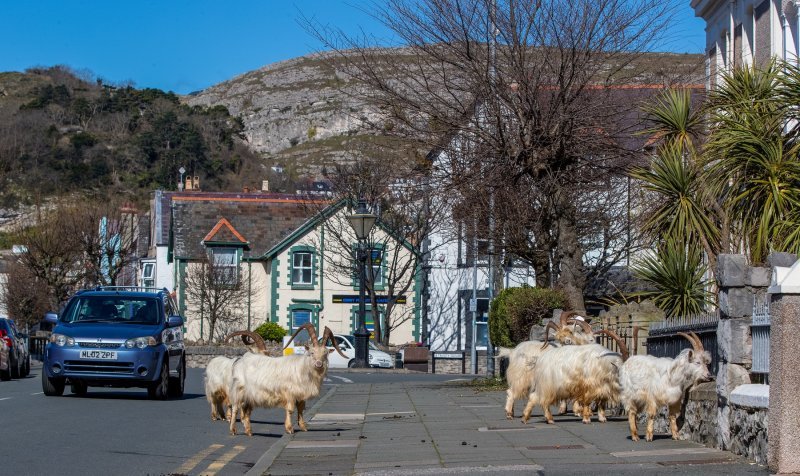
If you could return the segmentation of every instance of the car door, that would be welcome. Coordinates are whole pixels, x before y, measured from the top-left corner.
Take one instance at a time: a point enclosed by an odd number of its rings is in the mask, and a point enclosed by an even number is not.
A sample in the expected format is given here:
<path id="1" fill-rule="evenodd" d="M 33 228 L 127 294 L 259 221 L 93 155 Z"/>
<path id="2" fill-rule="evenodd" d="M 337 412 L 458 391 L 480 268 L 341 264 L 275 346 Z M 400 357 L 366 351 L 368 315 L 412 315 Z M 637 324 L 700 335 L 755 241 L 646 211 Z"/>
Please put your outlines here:
<path id="1" fill-rule="evenodd" d="M 346 339 L 341 336 L 336 335 L 334 337 L 340 349 L 347 357 L 346 359 L 334 351 L 330 353 L 328 357 L 329 361 L 329 368 L 347 368 L 350 360 L 353 359 L 355 354 L 354 349 L 350 343 Z M 330 350 L 334 347 L 328 346 Z"/>
<path id="2" fill-rule="evenodd" d="M 171 328 L 166 326 L 168 315 L 174 315 L 175 311 L 172 307 L 169 299 L 161 301 L 161 318 L 165 324 L 165 330 L 163 331 L 164 341 L 168 349 L 169 361 L 169 368 L 172 375 L 176 375 L 180 366 L 184 348 L 182 336 L 182 331 L 180 327 Z"/>

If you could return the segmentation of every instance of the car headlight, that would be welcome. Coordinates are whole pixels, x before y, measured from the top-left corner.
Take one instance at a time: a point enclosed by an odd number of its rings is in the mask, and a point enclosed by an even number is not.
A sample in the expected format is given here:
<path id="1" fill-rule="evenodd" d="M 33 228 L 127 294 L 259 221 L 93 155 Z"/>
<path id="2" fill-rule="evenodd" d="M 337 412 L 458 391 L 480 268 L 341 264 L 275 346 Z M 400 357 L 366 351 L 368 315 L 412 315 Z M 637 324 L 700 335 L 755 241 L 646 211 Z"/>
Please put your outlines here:
<path id="1" fill-rule="evenodd" d="M 65 346 L 75 346 L 75 338 L 71 337 L 61 334 L 53 333 L 50 337 L 50 342 L 56 345 L 61 347 Z"/>
<path id="2" fill-rule="evenodd" d="M 368 355 L 369 361 L 371 361 L 373 360 L 373 355 L 371 353 Z"/>
<path id="3" fill-rule="evenodd" d="M 143 349 L 148 346 L 156 346 L 157 342 L 155 338 L 151 336 L 144 337 L 140 337 L 129 339 L 125 341 L 125 347 L 129 349 L 136 347 L 140 349 Z"/>

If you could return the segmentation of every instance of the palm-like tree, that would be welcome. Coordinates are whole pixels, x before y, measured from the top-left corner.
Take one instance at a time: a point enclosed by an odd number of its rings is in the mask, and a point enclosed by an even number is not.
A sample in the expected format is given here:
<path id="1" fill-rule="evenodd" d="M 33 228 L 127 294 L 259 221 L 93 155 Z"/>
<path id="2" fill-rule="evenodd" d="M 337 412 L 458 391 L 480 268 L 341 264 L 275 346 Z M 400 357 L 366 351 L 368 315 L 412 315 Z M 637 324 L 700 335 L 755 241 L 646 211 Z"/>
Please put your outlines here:
<path id="1" fill-rule="evenodd" d="M 800 206 L 800 165 L 797 161 L 800 144 L 791 134 L 787 134 L 787 125 L 793 110 L 785 101 L 787 96 L 797 92 L 798 84 L 797 78 L 782 77 L 778 66 L 773 61 L 763 69 L 741 68 L 726 74 L 718 87 L 709 96 L 710 119 L 713 125 L 704 153 L 706 177 L 716 195 L 723 198 L 723 204 L 741 234 L 743 248 L 748 249 L 752 262 L 762 262 L 772 250 L 798 249 L 800 237 L 795 231 L 797 224 L 797 211 Z"/>
<path id="2" fill-rule="evenodd" d="M 719 249 L 719 229 L 715 223 L 714 216 L 709 213 L 709 204 L 712 199 L 706 192 L 701 171 L 693 154 L 685 154 L 682 144 L 679 140 L 664 142 L 653 158 L 649 168 L 642 168 L 634 170 L 631 175 L 642 182 L 642 187 L 656 195 L 644 225 L 644 230 L 655 238 L 671 237 L 682 243 L 700 242 L 708 255 L 715 255 Z"/>
<path id="3" fill-rule="evenodd" d="M 667 89 L 652 103 L 645 104 L 642 109 L 651 125 L 644 133 L 665 143 L 673 143 L 679 146 L 688 153 L 694 153 L 695 145 L 700 139 L 702 132 L 702 115 L 692 107 L 692 99 L 690 90 Z"/>
<path id="4" fill-rule="evenodd" d="M 659 245 L 655 254 L 647 255 L 633 265 L 633 274 L 654 288 L 652 291 L 642 291 L 636 294 L 646 299 L 652 299 L 656 305 L 665 312 L 667 318 L 703 312 L 709 305 L 713 305 L 713 294 L 709 291 L 711 282 L 705 278 L 708 269 L 703 263 L 700 247 L 693 243 L 686 244 L 670 236 Z"/>

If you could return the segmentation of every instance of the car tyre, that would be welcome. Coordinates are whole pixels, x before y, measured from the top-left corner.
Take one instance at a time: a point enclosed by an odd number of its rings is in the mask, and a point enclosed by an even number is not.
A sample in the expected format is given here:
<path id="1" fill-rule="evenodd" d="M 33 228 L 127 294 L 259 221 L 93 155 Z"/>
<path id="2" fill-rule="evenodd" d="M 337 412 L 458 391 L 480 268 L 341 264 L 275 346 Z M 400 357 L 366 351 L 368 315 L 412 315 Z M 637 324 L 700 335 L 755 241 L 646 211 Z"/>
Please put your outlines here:
<path id="1" fill-rule="evenodd" d="M 168 366 L 165 359 L 162 365 L 158 381 L 149 387 L 148 388 L 148 397 L 155 400 L 164 400 L 168 397 L 169 387 L 169 380 Z"/>
<path id="2" fill-rule="evenodd" d="M 76 380 L 77 381 L 71 382 L 70 389 L 71 393 L 81 397 L 86 395 L 88 391 L 88 385 L 84 382 Z"/>
<path id="3" fill-rule="evenodd" d="M 27 377 L 30 373 L 31 367 L 31 359 L 29 354 L 25 362 L 23 376 Z"/>
<path id="4" fill-rule="evenodd" d="M 42 385 L 43 393 L 47 396 L 60 396 L 63 394 L 65 386 L 65 380 L 62 378 L 51 378 L 47 376 L 46 371 L 42 368 Z"/>
<path id="5" fill-rule="evenodd" d="M 8 369 L 4 370 L 0 370 L 0 381 L 7 381 L 11 379 L 10 366 Z"/>
<path id="6" fill-rule="evenodd" d="M 356 361 L 355 359 L 351 359 L 348 363 L 348 368 L 355 368 L 356 366 Z"/>
<path id="7" fill-rule="evenodd" d="M 185 373 L 185 362 L 183 358 L 178 368 L 179 375 L 175 378 L 169 377 L 168 392 L 169 397 L 174 398 L 180 398 L 184 395 Z"/>
<path id="8" fill-rule="evenodd" d="M 21 377 L 22 371 L 21 363 L 16 359 L 12 359 L 9 365 L 11 376 L 14 379 L 18 379 Z"/>

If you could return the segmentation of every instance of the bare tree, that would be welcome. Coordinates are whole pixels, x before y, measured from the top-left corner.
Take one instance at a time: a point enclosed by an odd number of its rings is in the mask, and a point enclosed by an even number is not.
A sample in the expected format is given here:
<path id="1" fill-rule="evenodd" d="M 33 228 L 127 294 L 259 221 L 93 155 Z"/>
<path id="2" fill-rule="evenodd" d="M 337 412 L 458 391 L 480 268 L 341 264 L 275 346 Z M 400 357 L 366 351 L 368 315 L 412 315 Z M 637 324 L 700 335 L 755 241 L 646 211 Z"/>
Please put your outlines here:
<path id="1" fill-rule="evenodd" d="M 16 259 L 11 259 L 8 264 L 6 280 L 1 287 L 3 292 L 0 296 L 3 300 L 3 304 L 10 317 L 26 330 L 40 321 L 46 312 L 56 310 L 51 303 L 50 293 L 43 280 L 36 277 Z"/>
<path id="2" fill-rule="evenodd" d="M 184 279 L 184 285 L 189 306 L 197 311 L 203 320 L 208 324 L 207 342 L 213 342 L 226 334 L 218 332 L 218 330 L 226 331 L 235 328 L 238 323 L 238 330 L 243 328 L 247 313 L 247 302 L 259 291 L 254 287 L 248 286 L 248 278 L 241 275 L 245 272 L 231 267 L 210 257 L 206 258 L 198 262 L 191 263 Z"/>
<path id="3" fill-rule="evenodd" d="M 76 221 L 83 225 L 76 237 L 85 256 L 86 267 L 85 272 L 85 285 L 109 285 L 132 284 L 135 273 L 131 268 L 139 261 L 137 256 L 138 220 L 136 210 L 131 204 L 121 203 L 117 200 L 89 202 L 74 211 Z"/>
<path id="4" fill-rule="evenodd" d="M 426 238 L 442 224 L 440 218 L 446 203 L 436 199 L 426 183 L 427 177 L 407 164 L 391 164 L 375 159 L 362 159 L 349 164 L 339 164 L 329 176 L 333 186 L 334 201 L 342 201 L 354 208 L 360 199 L 366 201 L 377 216 L 381 231 L 373 230 L 367 241 L 369 251 L 365 291 L 373 309 L 382 309 L 383 319 L 374 318 L 376 340 L 385 345 L 389 344 L 393 330 L 413 318 L 422 303 L 417 301 L 415 309 L 398 305 L 398 300 L 412 291 L 422 269 L 425 253 L 430 251 L 425 244 Z M 355 240 L 352 228 L 342 214 L 329 217 L 323 224 L 326 239 L 332 239 L 336 249 L 325 255 L 327 277 L 338 284 L 349 285 L 358 271 L 357 249 L 352 246 Z"/>
<path id="5" fill-rule="evenodd" d="M 632 84 L 673 81 L 671 77 L 656 74 L 643 52 L 654 49 L 667 27 L 677 2 L 656 0 L 547 0 L 534 2 L 515 0 L 390 0 L 384 5 L 376 5 L 373 14 L 391 30 L 403 50 L 400 54 L 389 54 L 369 38 L 355 38 L 309 23 L 309 27 L 326 45 L 340 53 L 336 59 L 363 89 L 356 92 L 370 98 L 381 113 L 383 122 L 392 121 L 391 131 L 438 149 L 447 160 L 439 174 L 442 179 L 440 189 L 448 188 L 463 197 L 462 219 L 477 221 L 506 207 L 497 200 L 518 190 L 531 199 L 533 218 L 530 228 L 516 237 L 520 244 L 532 239 L 535 247 L 527 254 L 539 272 L 549 268 L 557 285 L 563 289 L 572 308 L 584 309 L 583 292 L 587 276 L 581 232 L 581 202 L 583 189 L 622 173 L 632 158 L 621 138 L 630 132 L 629 112 L 638 101 L 624 88 Z M 497 214 L 493 233 L 504 229 L 502 212 Z M 486 204 L 472 209 L 470 203 Z"/>

